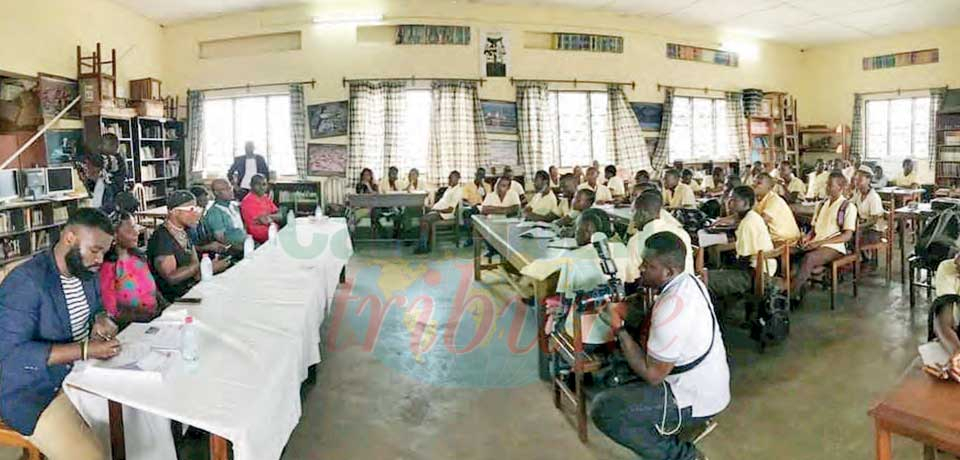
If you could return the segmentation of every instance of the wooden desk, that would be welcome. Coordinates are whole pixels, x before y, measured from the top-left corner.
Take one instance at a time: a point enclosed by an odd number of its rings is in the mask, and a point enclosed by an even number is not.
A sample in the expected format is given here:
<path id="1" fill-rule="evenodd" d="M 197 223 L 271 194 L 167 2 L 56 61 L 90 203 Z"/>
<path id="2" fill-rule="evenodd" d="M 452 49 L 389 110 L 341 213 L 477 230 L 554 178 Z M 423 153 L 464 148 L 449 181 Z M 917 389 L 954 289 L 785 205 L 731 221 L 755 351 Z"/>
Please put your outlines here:
<path id="1" fill-rule="evenodd" d="M 123 406 L 119 403 L 108 399 L 108 409 L 110 436 L 111 452 L 111 460 L 126 460 L 127 456 L 125 450 L 125 440 L 122 410 Z M 209 432 L 209 460 L 228 460 L 231 449 L 229 441 L 222 437 Z"/>
<path id="2" fill-rule="evenodd" d="M 914 231 L 917 236 L 922 230 L 926 220 L 938 214 L 938 211 L 933 210 L 930 203 L 917 203 L 919 204 L 905 206 L 895 209 L 894 214 L 894 218 L 896 222 L 901 256 L 901 282 L 905 284 L 907 271 L 905 235 L 906 227 L 905 222 L 909 220 L 914 223 Z"/>
<path id="3" fill-rule="evenodd" d="M 892 202 L 894 208 L 898 208 L 904 206 L 911 202 L 920 202 L 925 190 L 921 188 L 911 189 L 893 186 L 877 188 L 876 190 L 883 201 Z"/>
<path id="4" fill-rule="evenodd" d="M 904 374 L 897 386 L 880 401 L 868 414 L 874 418 L 876 434 L 876 460 L 888 460 L 892 459 L 891 446 L 891 434 L 897 434 L 911 438 L 925 445 L 925 458 L 933 458 L 933 448 L 960 455 L 960 417 L 956 417 L 960 410 L 960 384 L 953 382 L 936 380 L 922 372 L 918 359 Z"/>
<path id="5" fill-rule="evenodd" d="M 490 219 L 486 216 L 473 215 L 474 259 L 474 281 L 482 281 L 482 271 L 499 268 L 506 264 L 519 271 L 537 259 L 558 257 L 567 251 L 563 249 L 547 248 L 548 240 L 523 238 L 519 236 L 525 229 L 516 228 L 518 223 L 503 222 L 502 219 Z M 542 281 L 534 280 L 534 300 L 537 318 L 537 334 L 539 346 L 538 364 L 540 378 L 546 382 L 551 378 L 547 353 L 547 343 L 544 331 L 546 320 L 545 308 L 543 302 L 545 298 L 555 293 L 558 274 L 555 274 Z M 495 264 L 482 264 L 482 257 L 485 246 L 484 242 L 488 243 L 503 259 L 503 263 Z"/>
<path id="6" fill-rule="evenodd" d="M 371 212 L 371 220 L 373 220 L 373 210 L 377 208 L 399 208 L 403 209 L 410 208 L 414 208 L 425 209 L 425 204 L 427 196 L 427 192 L 416 192 L 412 193 L 389 193 L 367 194 L 347 194 L 346 201 L 351 209 L 369 209 Z M 391 241 L 397 241 L 394 239 L 381 239 L 376 237 L 376 227 L 375 222 L 371 222 L 371 237 L 360 241 L 376 242 Z M 349 222 L 349 228 L 355 228 L 356 221 L 355 217 L 352 217 L 352 222 Z"/>

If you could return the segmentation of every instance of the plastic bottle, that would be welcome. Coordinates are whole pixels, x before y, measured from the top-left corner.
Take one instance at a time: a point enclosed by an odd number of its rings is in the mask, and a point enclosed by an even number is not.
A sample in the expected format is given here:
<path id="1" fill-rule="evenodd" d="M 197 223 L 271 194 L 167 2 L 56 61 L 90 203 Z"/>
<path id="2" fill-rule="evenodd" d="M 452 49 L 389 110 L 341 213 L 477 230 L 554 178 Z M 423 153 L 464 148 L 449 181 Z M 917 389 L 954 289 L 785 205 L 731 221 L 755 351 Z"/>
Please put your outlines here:
<path id="1" fill-rule="evenodd" d="M 319 203 L 316 207 L 314 217 L 318 220 L 322 219 L 324 216 L 323 208 Z"/>
<path id="2" fill-rule="evenodd" d="M 196 325 L 192 316 L 187 316 L 184 321 L 184 324 L 181 333 L 181 354 L 184 361 L 195 362 L 199 360 L 199 344 L 198 342 Z"/>
<path id="3" fill-rule="evenodd" d="M 255 249 L 255 244 L 251 235 L 247 235 L 244 241 L 243 250 L 243 254 L 245 260 L 253 256 Z"/>
<path id="4" fill-rule="evenodd" d="M 288 225 L 293 225 L 295 222 L 296 216 L 293 210 L 292 209 L 288 211 L 286 218 L 285 224 Z"/>
<path id="5" fill-rule="evenodd" d="M 214 274 L 212 262 L 208 254 L 204 254 L 200 263 L 201 281 L 206 281 L 212 279 Z"/>
<path id="6" fill-rule="evenodd" d="M 278 231 L 277 225 L 275 223 L 271 223 L 268 229 L 268 240 L 273 240 L 276 238 Z"/>

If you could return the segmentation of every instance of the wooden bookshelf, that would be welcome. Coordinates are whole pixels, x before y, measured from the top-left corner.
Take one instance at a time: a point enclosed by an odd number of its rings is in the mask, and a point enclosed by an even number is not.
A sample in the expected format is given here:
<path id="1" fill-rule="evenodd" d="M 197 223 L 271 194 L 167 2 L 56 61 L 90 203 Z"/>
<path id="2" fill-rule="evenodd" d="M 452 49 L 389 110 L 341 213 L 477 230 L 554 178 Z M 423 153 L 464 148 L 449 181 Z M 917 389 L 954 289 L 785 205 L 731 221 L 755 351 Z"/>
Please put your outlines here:
<path id="1" fill-rule="evenodd" d="M 834 127 L 829 127 L 825 125 L 811 125 L 799 128 L 799 151 L 801 158 L 801 162 L 811 163 L 818 159 L 826 160 L 836 158 L 849 159 L 850 153 L 851 131 L 849 125 L 838 125 Z"/>
<path id="2" fill-rule="evenodd" d="M 61 230 L 68 218 L 69 213 L 81 206 L 82 202 L 86 201 L 87 197 L 68 197 L 34 201 L 16 201 L 0 205 L 0 269 L 7 265 L 30 257 L 51 247 L 59 239 Z"/>
<path id="3" fill-rule="evenodd" d="M 957 187 L 960 183 L 960 113 L 953 114 L 939 114 L 937 118 L 937 143 L 935 155 L 935 182 L 938 187 Z"/>
<path id="4" fill-rule="evenodd" d="M 777 164 L 785 159 L 797 166 L 800 164 L 799 145 L 799 134 L 797 120 L 797 108 L 795 98 L 786 93 L 780 92 L 770 92 L 765 94 L 761 107 L 761 114 L 747 116 L 747 130 L 751 155 L 750 162 L 760 161 L 765 164 Z"/>

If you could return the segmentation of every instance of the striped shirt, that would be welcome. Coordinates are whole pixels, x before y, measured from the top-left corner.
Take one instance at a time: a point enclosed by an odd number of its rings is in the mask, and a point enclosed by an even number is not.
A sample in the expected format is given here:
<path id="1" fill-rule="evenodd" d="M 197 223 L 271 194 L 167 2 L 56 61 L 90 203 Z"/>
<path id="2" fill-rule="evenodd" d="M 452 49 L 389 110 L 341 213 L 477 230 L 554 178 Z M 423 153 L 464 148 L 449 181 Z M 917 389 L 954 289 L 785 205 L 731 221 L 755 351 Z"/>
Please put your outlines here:
<path id="1" fill-rule="evenodd" d="M 73 339 L 76 341 L 80 341 L 88 337 L 89 333 L 88 327 L 90 315 L 90 309 L 80 279 L 61 275 L 60 277 L 63 293 L 65 298 L 70 320 Z"/>

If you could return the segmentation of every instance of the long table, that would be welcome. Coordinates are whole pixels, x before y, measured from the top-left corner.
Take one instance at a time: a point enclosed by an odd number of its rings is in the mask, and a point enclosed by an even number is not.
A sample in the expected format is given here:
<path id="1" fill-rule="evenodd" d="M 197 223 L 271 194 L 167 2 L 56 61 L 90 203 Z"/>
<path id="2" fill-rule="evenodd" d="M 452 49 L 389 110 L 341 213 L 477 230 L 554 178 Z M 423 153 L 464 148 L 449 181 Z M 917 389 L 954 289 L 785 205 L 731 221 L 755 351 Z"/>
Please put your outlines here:
<path id="1" fill-rule="evenodd" d="M 103 441 L 108 439 L 114 459 L 127 458 L 126 451 L 131 450 L 130 459 L 174 460 L 169 420 L 175 420 L 210 432 L 211 459 L 226 460 L 231 443 L 235 460 L 265 460 L 278 459 L 301 414 L 300 385 L 308 376 L 309 368 L 319 362 L 320 327 L 330 307 L 344 267 L 353 251 L 345 220 L 302 218 L 281 230 L 276 239 L 259 247 L 253 256 L 225 272 L 194 287 L 186 296 L 202 298 L 199 304 L 174 304 L 155 322 L 180 321 L 189 313 L 198 324 L 201 355 L 198 367 L 188 366 L 177 357 L 161 382 L 106 378 L 101 374 L 75 369 L 66 379 L 64 388 Z"/>
<path id="2" fill-rule="evenodd" d="M 517 228 L 518 224 L 515 220 L 506 221 L 502 218 L 492 218 L 481 215 L 473 215 L 472 221 L 474 244 L 474 281 L 482 281 L 482 271 L 498 269 L 507 264 L 519 271 L 537 259 L 552 258 L 565 254 L 565 249 L 548 248 L 546 240 L 521 238 L 520 234 L 527 229 Z M 545 381 L 550 380 L 549 361 L 546 353 L 547 345 L 544 329 L 546 318 L 543 300 L 555 292 L 558 276 L 555 274 L 543 280 L 533 280 L 535 305 L 537 318 L 537 333 L 539 348 L 538 362 L 540 378 Z M 503 258 L 503 263 L 484 264 L 482 260 L 485 241 Z"/>

